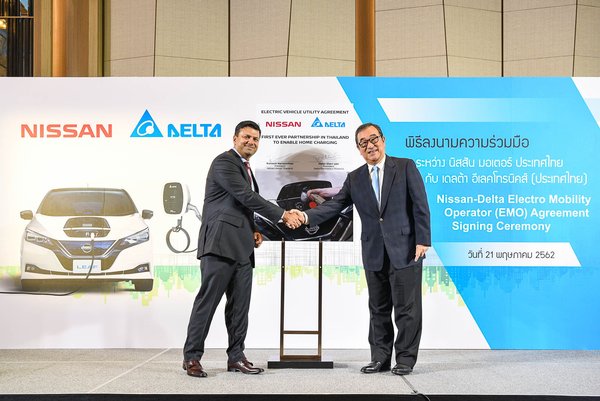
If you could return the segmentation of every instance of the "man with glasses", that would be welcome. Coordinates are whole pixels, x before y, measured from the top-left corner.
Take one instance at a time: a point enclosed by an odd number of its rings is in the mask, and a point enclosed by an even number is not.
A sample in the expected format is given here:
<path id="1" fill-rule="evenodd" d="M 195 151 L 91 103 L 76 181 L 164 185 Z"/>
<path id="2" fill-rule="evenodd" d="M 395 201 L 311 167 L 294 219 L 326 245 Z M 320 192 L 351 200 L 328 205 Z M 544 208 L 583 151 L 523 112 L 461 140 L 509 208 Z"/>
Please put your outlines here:
<path id="1" fill-rule="evenodd" d="M 364 373 L 375 373 L 390 370 L 393 349 L 395 353 L 396 364 L 391 370 L 396 375 L 410 374 L 416 362 L 422 327 L 421 298 L 422 261 L 431 242 L 430 227 L 430 214 L 423 180 L 413 160 L 385 155 L 385 138 L 380 127 L 372 123 L 366 123 L 356 128 L 355 139 L 358 150 L 365 160 L 366 164 L 349 173 L 340 191 L 331 199 L 314 208 L 302 213 L 305 224 L 314 225 L 330 219 L 352 203 L 361 217 L 362 229 L 361 239 L 363 260 L 369 295 L 370 324 L 368 337 L 371 350 L 371 362 L 360 369 Z M 391 316 L 393 311 L 397 334 L 394 342 L 394 330 Z"/>

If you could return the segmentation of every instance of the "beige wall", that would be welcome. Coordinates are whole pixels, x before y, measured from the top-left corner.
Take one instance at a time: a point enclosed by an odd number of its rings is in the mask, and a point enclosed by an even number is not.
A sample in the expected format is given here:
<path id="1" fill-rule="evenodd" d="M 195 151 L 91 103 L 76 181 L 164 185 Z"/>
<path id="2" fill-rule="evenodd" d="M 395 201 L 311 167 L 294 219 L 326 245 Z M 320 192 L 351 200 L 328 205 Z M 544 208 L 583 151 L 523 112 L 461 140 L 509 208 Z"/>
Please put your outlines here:
<path id="1" fill-rule="evenodd" d="M 577 10 L 577 22 L 575 35 L 576 39 L 575 47 L 574 76 L 596 76 L 600 75 L 600 0 L 579 0 Z"/>
<path id="2" fill-rule="evenodd" d="M 575 44 L 576 0 L 504 0 L 504 63 L 506 76 L 528 76 L 535 75 L 572 76 Z"/>
<path id="3" fill-rule="evenodd" d="M 227 1 L 219 0 L 157 0 L 156 17 L 155 62 L 155 76 L 228 76 L 228 64 L 229 60 L 228 47 L 228 13 L 229 9 Z"/>
<path id="4" fill-rule="evenodd" d="M 380 0 L 376 2 L 376 75 L 381 76 L 447 76 L 447 63 L 444 18 L 444 11 L 442 0 L 406 1 Z"/>
<path id="5" fill-rule="evenodd" d="M 354 50 L 355 46 L 354 35 L 355 15 L 354 0 L 292 0 L 290 24 L 290 39 L 288 69 L 288 76 L 354 76 L 355 66 Z"/>
<path id="6" fill-rule="evenodd" d="M 445 18 L 448 61 L 448 76 L 502 76 L 502 0 L 445 0 Z"/>
<path id="7" fill-rule="evenodd" d="M 104 0 L 104 74 L 111 76 L 353 76 L 355 61 L 354 46 L 355 0 Z M 526 76 L 530 75 L 561 76 L 600 76 L 600 4 L 600 0 L 376 0 L 376 70 L 378 76 Z"/>
<path id="8" fill-rule="evenodd" d="M 156 23 L 155 17 L 156 0 L 109 0 L 104 2 L 104 75 L 109 76 L 154 76 L 155 37 Z"/>
<path id="9" fill-rule="evenodd" d="M 230 17 L 231 21 L 230 62 L 230 76 L 286 76 L 288 67 L 288 43 L 291 0 L 231 0 Z"/>

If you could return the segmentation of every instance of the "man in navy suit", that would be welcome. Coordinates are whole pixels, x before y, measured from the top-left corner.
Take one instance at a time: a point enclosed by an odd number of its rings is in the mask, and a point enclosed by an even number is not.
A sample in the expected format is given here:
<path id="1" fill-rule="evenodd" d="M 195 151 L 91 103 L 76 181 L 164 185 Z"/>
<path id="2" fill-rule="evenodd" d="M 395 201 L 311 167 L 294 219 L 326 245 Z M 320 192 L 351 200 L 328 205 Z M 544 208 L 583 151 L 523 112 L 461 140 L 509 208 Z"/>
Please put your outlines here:
<path id="1" fill-rule="evenodd" d="M 185 342 L 183 367 L 191 377 L 207 377 L 200 361 L 204 352 L 204 345 L 214 313 L 223 295 L 226 294 L 225 319 L 228 335 L 228 371 L 256 374 L 265 371 L 248 361 L 244 353 L 244 343 L 248 326 L 248 315 L 252 285 L 252 269 L 254 265 L 254 248 L 262 244 L 262 235 L 254 228 L 254 211 L 275 222 L 282 220 L 289 225 L 299 225 L 297 216 L 262 198 L 258 193 L 258 185 L 250 168 L 249 160 L 257 151 L 261 132 L 260 128 L 254 121 L 242 121 L 236 126 L 233 140 L 234 148 L 216 157 L 212 163 L 207 175 L 201 227 L 198 242 L 197 258 L 201 260 L 201 287 L 194 301 Z"/>
<path id="2" fill-rule="evenodd" d="M 395 351 L 396 364 L 392 369 L 392 374 L 403 375 L 411 373 L 417 359 L 422 325 L 421 298 L 422 261 L 431 243 L 429 208 L 423 180 L 413 160 L 386 156 L 385 151 L 385 138 L 380 127 L 372 122 L 358 126 L 355 135 L 356 146 L 367 163 L 349 173 L 340 191 L 330 200 L 307 212 L 303 215 L 305 224 L 316 225 L 333 217 L 352 203 L 360 215 L 362 226 L 361 240 L 363 261 L 369 294 L 370 325 L 368 338 L 371 350 L 371 362 L 361 369 L 364 374 L 390 370 L 393 347 Z M 394 342 L 394 330 L 391 317 L 393 311 L 397 334 Z"/>

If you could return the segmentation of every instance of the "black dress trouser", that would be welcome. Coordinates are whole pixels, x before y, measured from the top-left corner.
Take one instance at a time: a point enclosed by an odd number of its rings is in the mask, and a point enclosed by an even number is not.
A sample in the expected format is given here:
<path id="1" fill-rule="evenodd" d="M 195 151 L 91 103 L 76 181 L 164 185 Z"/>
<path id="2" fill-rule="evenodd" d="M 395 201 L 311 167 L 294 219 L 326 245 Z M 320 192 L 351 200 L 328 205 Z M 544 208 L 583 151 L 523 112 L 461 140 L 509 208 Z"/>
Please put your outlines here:
<path id="1" fill-rule="evenodd" d="M 373 271 L 365 270 L 369 295 L 370 324 L 368 337 L 371 350 L 371 360 L 386 363 L 391 360 L 393 346 L 395 349 L 395 356 L 396 362 L 413 367 L 416 363 L 422 328 L 422 293 L 421 289 L 422 277 L 422 262 L 399 269 L 392 267 L 386 251 L 383 268 L 379 271 Z M 394 319 L 397 330 L 397 335 L 394 342 L 394 330 L 391 317 L 393 309 Z"/>
<path id="2" fill-rule="evenodd" d="M 251 296 L 252 284 L 252 266 L 249 260 L 243 264 L 239 262 L 213 255 L 207 255 L 202 257 L 200 266 L 201 270 L 201 286 L 194 302 L 188 327 L 187 338 L 184 347 L 184 360 L 201 359 L 203 355 L 205 342 L 214 313 L 222 298 L 223 294 L 226 294 L 227 300 L 225 308 L 225 319 L 228 335 L 228 344 L 227 353 L 229 362 L 236 362 L 245 358 L 244 351 L 244 343 L 248 326 L 248 314 Z"/>

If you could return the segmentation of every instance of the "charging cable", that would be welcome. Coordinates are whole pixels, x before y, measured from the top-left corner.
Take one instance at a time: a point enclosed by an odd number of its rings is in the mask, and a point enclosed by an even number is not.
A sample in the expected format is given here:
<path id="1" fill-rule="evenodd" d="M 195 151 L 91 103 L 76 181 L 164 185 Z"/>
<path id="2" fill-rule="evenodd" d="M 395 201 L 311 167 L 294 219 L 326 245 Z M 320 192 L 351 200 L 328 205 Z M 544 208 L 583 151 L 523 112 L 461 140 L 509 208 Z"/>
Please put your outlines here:
<path id="1" fill-rule="evenodd" d="M 169 230 L 166 235 L 166 243 L 168 248 L 174 253 L 189 253 L 196 252 L 197 248 L 188 251 L 191 242 L 189 233 L 182 226 L 183 215 L 177 220 L 177 225 Z M 172 233 L 179 233 L 179 232 L 183 233 L 185 237 L 186 244 L 183 250 L 179 250 L 174 247 L 171 242 L 171 237 Z"/>
<path id="2" fill-rule="evenodd" d="M 172 252 L 177 254 L 182 253 L 189 253 L 196 252 L 197 248 L 188 251 L 191 242 L 190 240 L 190 236 L 187 230 L 182 227 L 183 215 L 177 220 L 177 225 L 169 230 L 166 235 L 166 242 L 167 246 Z M 185 235 L 186 244 L 183 250 L 176 249 L 173 245 L 171 241 L 171 233 L 178 233 L 181 232 Z M 197 218 L 201 223 L 202 217 L 198 208 L 190 203 L 188 203 L 184 212 L 193 211 Z"/>
<path id="3" fill-rule="evenodd" d="M 4 291 L 0 291 L 0 294 L 20 294 L 33 295 L 56 296 L 67 296 L 75 293 L 81 290 L 82 288 L 81 286 L 74 290 L 64 293 L 39 292 L 29 291 L 10 291 L 12 292 Z M 95 259 L 94 254 L 94 245 L 95 233 L 90 231 L 91 259 L 90 266 L 84 279 L 86 281 L 89 277 L 93 268 Z"/>

